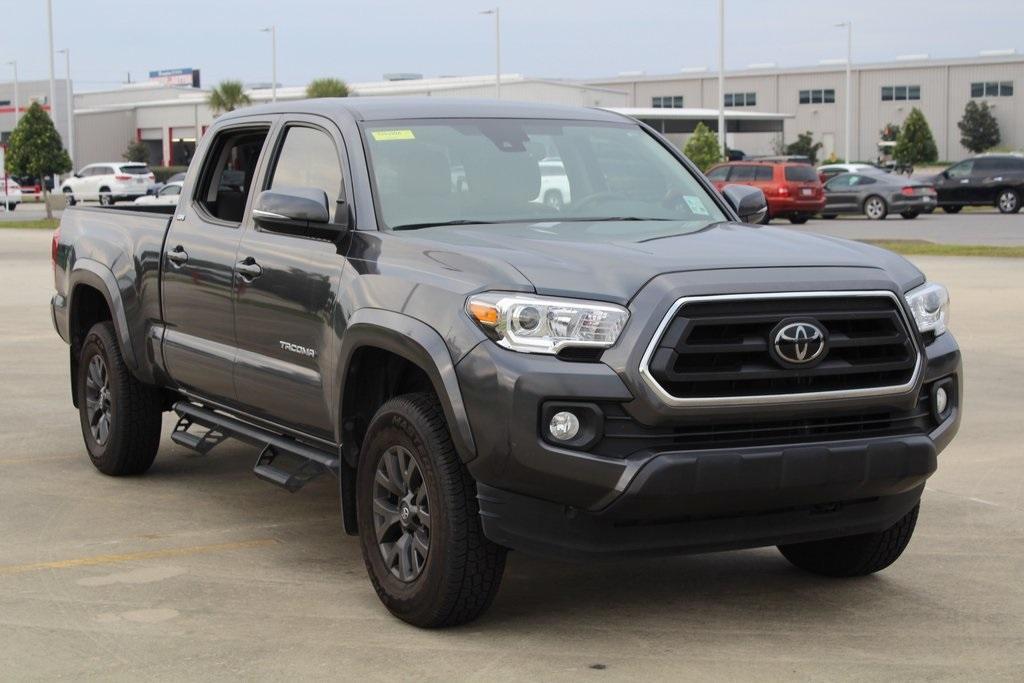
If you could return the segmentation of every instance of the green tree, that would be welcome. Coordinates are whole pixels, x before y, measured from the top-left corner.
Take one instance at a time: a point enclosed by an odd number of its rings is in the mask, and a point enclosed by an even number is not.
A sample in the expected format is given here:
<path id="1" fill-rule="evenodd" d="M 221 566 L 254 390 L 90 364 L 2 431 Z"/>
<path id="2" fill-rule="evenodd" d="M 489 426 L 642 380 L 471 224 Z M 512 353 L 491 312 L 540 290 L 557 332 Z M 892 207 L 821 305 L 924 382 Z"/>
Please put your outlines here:
<path id="1" fill-rule="evenodd" d="M 149 152 L 147 147 L 142 141 L 132 141 L 126 148 L 121 157 L 126 161 L 133 162 L 148 163 L 149 159 Z"/>
<path id="2" fill-rule="evenodd" d="M 311 98 L 346 97 L 349 95 L 349 90 L 345 82 L 338 78 L 316 78 L 308 84 L 306 90 L 306 97 Z"/>
<path id="3" fill-rule="evenodd" d="M 938 159 L 938 151 L 932 133 L 926 119 L 921 111 L 914 107 L 905 119 L 893 152 L 894 159 L 902 164 L 911 166 L 923 163 L 932 163 Z"/>
<path id="4" fill-rule="evenodd" d="M 686 143 L 683 151 L 686 156 L 703 172 L 722 159 L 718 136 L 709 129 L 702 121 L 696 127 L 693 133 Z"/>
<path id="5" fill-rule="evenodd" d="M 991 112 L 988 102 L 984 101 L 979 106 L 975 100 L 970 100 L 966 105 L 962 119 L 958 123 L 958 127 L 961 133 L 961 143 L 965 148 L 974 153 L 980 153 L 999 144 L 1001 140 L 998 122 Z"/>
<path id="6" fill-rule="evenodd" d="M 810 160 L 811 164 L 817 164 L 818 153 L 823 146 L 821 142 L 813 142 L 813 137 L 811 131 L 799 134 L 796 141 L 785 146 L 785 155 L 794 155 L 805 156 Z"/>
<path id="7" fill-rule="evenodd" d="M 880 140 L 887 142 L 894 142 L 898 140 L 901 128 L 899 124 L 887 123 L 879 132 Z"/>
<path id="8" fill-rule="evenodd" d="M 245 92 L 243 82 L 235 80 L 224 80 L 212 89 L 208 97 L 208 105 L 215 114 L 232 111 L 240 107 L 251 104 L 251 99 Z"/>
<path id="9" fill-rule="evenodd" d="M 45 181 L 45 177 L 70 171 L 72 166 L 70 158 L 63 146 L 61 138 L 48 114 L 44 111 L 39 103 L 34 102 L 20 119 L 17 125 L 11 134 L 5 158 L 5 171 L 12 176 L 27 176 L 38 180 L 43 191 L 47 219 L 53 219 Z"/>

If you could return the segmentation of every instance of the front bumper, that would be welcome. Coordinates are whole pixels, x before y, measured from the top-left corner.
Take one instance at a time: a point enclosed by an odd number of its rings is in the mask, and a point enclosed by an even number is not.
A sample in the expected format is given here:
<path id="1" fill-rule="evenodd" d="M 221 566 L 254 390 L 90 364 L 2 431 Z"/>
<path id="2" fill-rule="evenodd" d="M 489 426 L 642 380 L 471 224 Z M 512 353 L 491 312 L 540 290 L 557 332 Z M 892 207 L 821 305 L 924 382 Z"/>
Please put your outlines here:
<path id="1" fill-rule="evenodd" d="M 818 401 L 759 409 L 686 409 L 667 406 L 645 391 L 641 383 L 613 369 L 636 365 L 606 352 L 603 362 L 569 362 L 552 357 L 514 353 L 484 341 L 456 366 L 477 447 L 477 457 L 467 464 L 479 484 L 481 517 L 487 537 L 505 546 L 553 555 L 696 551 L 765 545 L 847 535 L 886 528 L 914 506 L 927 479 L 937 468 L 937 457 L 959 429 L 961 407 L 960 352 L 951 334 L 942 335 L 924 347 L 924 367 L 913 395 L 854 401 Z M 647 445 L 639 437 L 634 448 L 610 456 L 602 447 L 568 448 L 551 443 L 540 436 L 551 402 L 579 404 L 615 420 L 627 419 L 613 412 L 616 406 L 643 430 L 726 418 L 776 420 L 796 415 L 833 416 L 856 410 L 922 410 L 933 386 L 950 382 L 952 408 L 941 418 L 917 420 L 903 432 L 876 436 L 791 436 L 777 443 L 713 446 Z"/>

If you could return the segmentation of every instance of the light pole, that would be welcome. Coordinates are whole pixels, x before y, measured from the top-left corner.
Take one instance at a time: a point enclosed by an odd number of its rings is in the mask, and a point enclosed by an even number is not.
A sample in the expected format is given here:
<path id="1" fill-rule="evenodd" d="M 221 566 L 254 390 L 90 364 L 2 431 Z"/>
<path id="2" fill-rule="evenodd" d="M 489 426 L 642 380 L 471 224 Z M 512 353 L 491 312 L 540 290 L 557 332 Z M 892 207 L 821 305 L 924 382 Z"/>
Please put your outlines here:
<path id="1" fill-rule="evenodd" d="M 6 63 L 6 65 L 12 66 L 13 72 L 13 86 L 14 92 L 13 96 L 14 110 L 14 124 L 17 125 L 19 118 L 19 86 L 17 66 L 17 60 L 13 60 Z"/>
<path id="2" fill-rule="evenodd" d="M 74 143 L 73 93 L 70 66 L 70 49 L 66 48 L 57 51 L 57 54 L 65 54 L 66 80 L 66 104 L 67 116 L 68 142 L 67 147 L 70 158 L 72 162 L 72 168 L 74 168 L 74 160 L 75 156 Z"/>
<path id="3" fill-rule="evenodd" d="M 261 32 L 267 32 L 271 34 L 272 48 L 272 101 L 276 103 L 277 95 L 277 69 L 276 46 L 276 25 L 271 25 L 271 26 L 260 29 Z"/>
<path id="4" fill-rule="evenodd" d="M 852 21 L 847 21 L 836 24 L 835 27 L 847 28 L 847 51 L 845 81 L 845 119 L 844 142 L 844 159 L 845 163 L 851 163 L 851 111 L 853 95 L 852 96 L 851 73 L 852 51 Z"/>
<path id="5" fill-rule="evenodd" d="M 496 99 L 501 99 L 501 71 L 500 26 L 500 7 L 496 7 L 490 10 L 481 11 L 480 14 L 485 15 L 493 15 L 495 19 L 495 56 L 496 70 L 495 93 Z"/>
<path id="6" fill-rule="evenodd" d="M 725 0 L 718 0 L 719 29 L 718 54 L 719 67 L 718 80 L 718 127 L 720 147 L 723 160 L 727 160 L 726 132 L 724 102 L 724 34 Z"/>
<path id="7" fill-rule="evenodd" d="M 48 41 L 49 73 L 49 97 L 50 117 L 56 127 L 55 108 L 55 87 L 54 64 L 53 22 L 52 17 L 52 0 L 47 0 Z M 53 178 L 54 187 L 58 186 L 58 175 L 54 173 Z"/>

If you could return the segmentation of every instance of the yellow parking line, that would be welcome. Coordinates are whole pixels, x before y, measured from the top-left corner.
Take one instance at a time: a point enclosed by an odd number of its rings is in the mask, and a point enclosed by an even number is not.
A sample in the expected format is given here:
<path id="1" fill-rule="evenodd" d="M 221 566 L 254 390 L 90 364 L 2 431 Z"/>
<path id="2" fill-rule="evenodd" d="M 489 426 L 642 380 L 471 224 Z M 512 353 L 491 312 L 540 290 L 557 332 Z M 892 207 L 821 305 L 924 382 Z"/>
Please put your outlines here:
<path id="1" fill-rule="evenodd" d="M 278 542 L 274 539 L 259 539 L 255 540 L 187 547 L 173 548 L 115 555 L 103 555 L 39 563 L 16 565 L 0 565 L 0 576 L 49 569 L 63 569 L 84 566 L 92 566 L 161 558 L 200 554 L 213 552 L 267 546 Z"/>

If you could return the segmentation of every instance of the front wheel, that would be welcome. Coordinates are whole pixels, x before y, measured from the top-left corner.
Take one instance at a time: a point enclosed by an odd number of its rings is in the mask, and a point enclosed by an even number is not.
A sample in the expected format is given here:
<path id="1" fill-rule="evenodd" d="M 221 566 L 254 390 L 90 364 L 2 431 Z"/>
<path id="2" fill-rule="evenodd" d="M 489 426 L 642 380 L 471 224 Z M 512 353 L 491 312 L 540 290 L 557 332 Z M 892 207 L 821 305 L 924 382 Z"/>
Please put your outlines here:
<path id="1" fill-rule="evenodd" d="M 476 484 L 455 452 L 438 399 L 429 393 L 402 395 L 386 402 L 373 417 L 362 446 L 356 477 L 356 499 L 360 539 L 364 562 L 378 597 L 393 615 L 411 624 L 427 628 L 458 625 L 476 619 L 490 606 L 497 592 L 504 569 L 506 550 L 483 536 L 476 497 Z"/>
<path id="2" fill-rule="evenodd" d="M 77 380 L 78 404 L 83 435 L 91 461 L 99 471 L 112 476 L 141 474 L 148 470 L 155 458 L 159 447 L 162 418 L 161 396 L 157 389 L 139 382 L 129 371 L 123 359 L 112 324 L 108 321 L 95 324 L 86 335 L 79 358 Z"/>
<path id="3" fill-rule="evenodd" d="M 1000 212 L 1006 214 L 1010 214 L 1019 212 L 1021 208 L 1020 196 L 1015 190 L 1009 189 L 1005 189 L 998 194 L 997 205 Z"/>
<path id="4" fill-rule="evenodd" d="M 898 559 L 909 543 L 916 525 L 920 503 L 892 526 L 880 532 L 779 546 L 780 552 L 794 565 L 809 572 L 832 577 L 851 577 L 868 575 L 886 568 Z"/>
<path id="5" fill-rule="evenodd" d="M 833 220 L 837 218 L 837 214 L 823 214 L 820 216 L 824 219 L 829 220 Z"/>
<path id="6" fill-rule="evenodd" d="M 919 212 L 915 211 L 905 211 L 900 213 L 901 217 L 905 219 L 913 219 L 918 218 Z"/>
<path id="7" fill-rule="evenodd" d="M 943 211 L 949 214 L 955 214 L 961 211 L 962 206 L 956 205 L 952 205 L 948 206 L 942 206 Z"/>
<path id="8" fill-rule="evenodd" d="M 872 196 L 865 200 L 863 209 L 864 213 L 869 219 L 876 220 L 882 220 L 887 216 L 888 208 L 885 202 L 881 197 L 876 196 Z"/>

